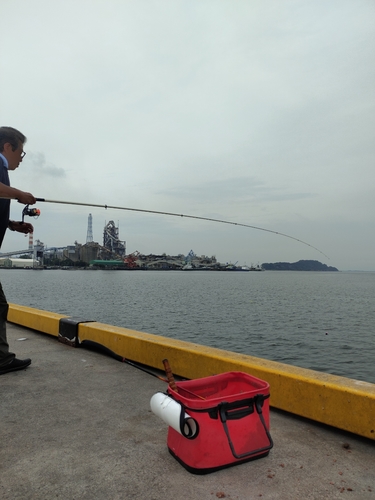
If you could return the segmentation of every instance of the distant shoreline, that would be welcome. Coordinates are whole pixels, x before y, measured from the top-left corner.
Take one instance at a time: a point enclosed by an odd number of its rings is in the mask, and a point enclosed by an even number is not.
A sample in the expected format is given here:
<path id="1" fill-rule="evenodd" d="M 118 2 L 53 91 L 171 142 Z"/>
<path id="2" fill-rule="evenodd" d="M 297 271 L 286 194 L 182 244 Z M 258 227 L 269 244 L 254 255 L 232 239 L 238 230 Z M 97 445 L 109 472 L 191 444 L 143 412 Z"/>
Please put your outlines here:
<path id="1" fill-rule="evenodd" d="M 336 272 L 340 271 L 337 268 L 327 265 L 315 260 L 301 260 L 294 263 L 285 262 L 269 263 L 263 263 L 262 268 L 266 270 L 277 271 L 299 271 L 332 272 Z"/>

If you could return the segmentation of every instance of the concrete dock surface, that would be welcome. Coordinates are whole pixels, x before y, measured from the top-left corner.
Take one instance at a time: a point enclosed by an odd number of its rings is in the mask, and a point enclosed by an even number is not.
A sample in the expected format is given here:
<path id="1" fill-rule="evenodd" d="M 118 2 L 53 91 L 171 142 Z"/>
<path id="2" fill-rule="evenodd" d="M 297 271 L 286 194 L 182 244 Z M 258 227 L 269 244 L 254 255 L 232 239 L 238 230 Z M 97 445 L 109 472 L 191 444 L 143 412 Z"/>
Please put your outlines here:
<path id="1" fill-rule="evenodd" d="M 24 328 L 8 324 L 8 338 L 11 349 L 20 358 L 32 357 L 32 365 L 25 370 L 0 375 L 0 499 L 5 500 L 53 499 L 80 500 L 102 499 L 106 500 L 129 499 L 170 500 L 214 500 L 221 497 L 229 500 L 272 499 L 375 499 L 375 442 L 279 411 L 271 410 L 271 432 L 275 445 L 267 457 L 204 475 L 189 474 L 169 453 L 167 446 L 167 425 L 150 411 L 151 395 L 168 388 L 164 382 L 133 367 L 96 352 L 82 348 L 73 348 L 58 342 L 55 338 Z"/>

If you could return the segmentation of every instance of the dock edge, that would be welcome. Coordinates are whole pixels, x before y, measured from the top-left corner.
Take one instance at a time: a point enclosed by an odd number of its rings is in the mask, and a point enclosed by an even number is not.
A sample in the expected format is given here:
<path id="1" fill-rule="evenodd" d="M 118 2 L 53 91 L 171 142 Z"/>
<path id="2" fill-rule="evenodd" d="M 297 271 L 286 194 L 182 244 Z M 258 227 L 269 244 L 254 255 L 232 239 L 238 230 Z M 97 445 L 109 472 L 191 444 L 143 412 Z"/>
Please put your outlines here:
<path id="1" fill-rule="evenodd" d="M 231 371 L 239 371 L 247 373 L 266 381 L 270 384 L 271 399 L 269 404 L 273 407 L 374 440 L 375 440 L 375 384 L 324 373 L 206 346 L 91 321 L 77 323 L 77 346 L 86 340 L 98 343 L 125 359 L 163 370 L 162 359 L 168 358 L 174 373 L 185 378 L 194 379 Z M 12 323 L 54 336 L 59 337 L 60 320 L 69 316 L 9 303 L 8 321 Z"/>

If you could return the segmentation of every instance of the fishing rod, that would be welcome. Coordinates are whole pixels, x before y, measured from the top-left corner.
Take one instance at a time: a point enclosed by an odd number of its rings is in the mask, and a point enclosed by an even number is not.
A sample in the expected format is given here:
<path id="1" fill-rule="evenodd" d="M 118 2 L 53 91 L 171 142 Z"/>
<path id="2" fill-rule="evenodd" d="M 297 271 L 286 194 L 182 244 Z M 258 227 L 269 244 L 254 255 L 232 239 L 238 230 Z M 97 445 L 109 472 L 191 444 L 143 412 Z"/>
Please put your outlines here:
<path id="1" fill-rule="evenodd" d="M 152 376 L 168 384 L 175 392 L 179 392 L 178 391 L 173 374 L 167 358 L 162 360 L 165 370 L 167 378 L 162 377 L 139 363 L 137 363 L 117 354 L 113 351 L 101 344 L 94 341 L 88 340 L 83 340 L 80 345 L 85 348 L 99 352 L 108 355 L 116 360 L 129 365 L 142 371 L 147 374 Z M 205 401 L 205 398 L 199 395 L 192 392 L 184 387 L 183 390 L 191 395 Z M 187 380 L 186 378 L 181 380 Z"/>
<path id="2" fill-rule="evenodd" d="M 213 218 L 168 212 L 135 208 L 107 205 L 78 202 L 44 199 L 46 198 L 36 198 L 36 202 L 41 202 L 59 204 L 78 206 L 82 206 L 99 208 L 121 210 L 145 213 L 193 219 L 212 222 L 249 228 L 282 236 L 291 239 L 307 246 L 317 251 L 329 259 L 327 255 L 316 247 L 298 238 L 276 231 L 252 225 L 225 220 Z"/>
<path id="3" fill-rule="evenodd" d="M 168 379 L 157 374 L 141 365 L 122 356 L 117 354 L 113 351 L 101 344 L 94 341 L 88 340 L 83 340 L 80 344 L 83 348 L 87 348 L 87 349 L 96 351 L 107 355 L 111 357 L 116 360 L 129 365 L 142 371 L 164 382 L 169 383 Z"/>

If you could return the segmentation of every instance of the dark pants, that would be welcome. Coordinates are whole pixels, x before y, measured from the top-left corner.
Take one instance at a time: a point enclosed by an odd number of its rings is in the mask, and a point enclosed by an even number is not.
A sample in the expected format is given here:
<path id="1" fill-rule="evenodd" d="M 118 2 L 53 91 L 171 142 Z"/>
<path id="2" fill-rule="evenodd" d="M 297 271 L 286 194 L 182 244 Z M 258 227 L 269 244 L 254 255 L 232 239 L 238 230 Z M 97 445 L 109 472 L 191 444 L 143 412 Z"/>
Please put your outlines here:
<path id="1" fill-rule="evenodd" d="M 5 296 L 3 290 L 1 283 L 0 284 L 0 366 L 4 366 L 10 363 L 14 358 L 16 354 L 9 352 L 9 346 L 7 341 L 6 328 L 7 315 L 9 307 Z"/>

